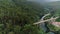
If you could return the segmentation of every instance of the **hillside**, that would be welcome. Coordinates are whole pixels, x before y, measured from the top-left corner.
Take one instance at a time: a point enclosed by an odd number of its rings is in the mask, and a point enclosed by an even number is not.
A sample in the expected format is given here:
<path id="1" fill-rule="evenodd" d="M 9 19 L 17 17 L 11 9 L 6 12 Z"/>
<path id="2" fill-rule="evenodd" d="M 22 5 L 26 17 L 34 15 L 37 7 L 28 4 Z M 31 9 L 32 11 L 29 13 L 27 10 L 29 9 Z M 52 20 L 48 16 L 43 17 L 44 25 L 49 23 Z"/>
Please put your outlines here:
<path id="1" fill-rule="evenodd" d="M 55 12 L 57 16 L 60 16 L 59 13 L 60 15 L 60 1 L 55 1 L 57 2 L 52 2 L 46 3 L 46 6 L 54 7 L 52 8 L 57 12 Z"/>
<path id="2" fill-rule="evenodd" d="M 49 6 L 51 6 L 55 8 L 60 8 L 60 1 L 55 1 L 57 2 L 53 2 L 45 3 Z"/>

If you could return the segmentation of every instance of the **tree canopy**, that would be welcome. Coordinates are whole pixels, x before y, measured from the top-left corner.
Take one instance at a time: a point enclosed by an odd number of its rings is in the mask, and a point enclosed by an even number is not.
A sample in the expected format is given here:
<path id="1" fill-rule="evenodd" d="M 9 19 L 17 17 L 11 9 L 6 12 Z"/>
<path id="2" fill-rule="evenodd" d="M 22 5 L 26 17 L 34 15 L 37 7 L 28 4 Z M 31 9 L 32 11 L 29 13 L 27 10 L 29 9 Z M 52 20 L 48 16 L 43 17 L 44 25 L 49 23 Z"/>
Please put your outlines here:
<path id="1" fill-rule="evenodd" d="M 44 14 L 49 13 L 49 11 L 45 11 L 44 7 L 42 5 L 35 2 L 32 2 L 24 0 L 0 0 L 0 34 L 45 34 L 45 32 L 41 29 L 43 28 L 41 28 L 37 25 L 31 25 L 34 23 L 41 19 L 41 18 Z M 52 12 L 54 12 L 53 10 Z"/>

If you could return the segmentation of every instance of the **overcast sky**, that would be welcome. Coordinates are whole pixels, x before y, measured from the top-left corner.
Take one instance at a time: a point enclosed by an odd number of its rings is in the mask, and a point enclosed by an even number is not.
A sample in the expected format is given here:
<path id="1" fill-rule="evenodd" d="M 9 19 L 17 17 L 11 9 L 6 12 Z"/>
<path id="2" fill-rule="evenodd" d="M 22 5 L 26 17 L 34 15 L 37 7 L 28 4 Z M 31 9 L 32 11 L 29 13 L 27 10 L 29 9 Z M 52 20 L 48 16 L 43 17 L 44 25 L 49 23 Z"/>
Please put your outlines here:
<path id="1" fill-rule="evenodd" d="M 58 0 L 46 0 L 49 1 L 60 1 Z"/>
<path id="2" fill-rule="evenodd" d="M 29 0 L 32 1 L 36 1 L 41 2 L 41 1 L 45 2 L 49 2 L 60 1 L 60 0 Z"/>

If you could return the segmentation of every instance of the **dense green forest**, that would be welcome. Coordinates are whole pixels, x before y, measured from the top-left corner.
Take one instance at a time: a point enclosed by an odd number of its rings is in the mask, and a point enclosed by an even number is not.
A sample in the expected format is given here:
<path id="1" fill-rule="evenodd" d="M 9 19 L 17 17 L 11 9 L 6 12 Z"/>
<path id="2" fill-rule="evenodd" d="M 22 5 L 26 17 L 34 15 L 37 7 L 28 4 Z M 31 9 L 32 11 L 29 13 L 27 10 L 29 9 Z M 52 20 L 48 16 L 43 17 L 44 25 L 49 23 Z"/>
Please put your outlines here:
<path id="1" fill-rule="evenodd" d="M 56 14 L 55 8 L 54 10 L 51 6 L 50 8 L 48 7 L 43 6 L 40 4 L 36 2 L 29 1 L 25 0 L 0 0 L 0 34 L 49 34 L 49 31 L 48 33 L 44 32 L 44 30 L 38 25 L 33 25 L 33 23 L 34 23 L 41 19 L 41 17 L 48 13 L 51 13 L 51 16 L 46 18 L 46 19 L 51 17 L 52 16 L 56 16 L 53 14 Z M 57 31 L 56 31 L 57 27 L 56 29 L 53 25 L 48 24 L 48 26 L 46 26 L 52 30 L 53 29 L 54 31 L 53 32 L 58 32 L 58 34 L 59 34 L 59 30 Z M 47 10 L 48 8 L 50 10 Z M 45 9 L 46 7 L 47 9 Z M 52 11 L 51 12 L 51 10 L 52 10 Z M 52 26 L 52 27 L 51 28 L 51 26 Z M 55 28 L 53 28 L 53 27 L 54 27 Z"/>

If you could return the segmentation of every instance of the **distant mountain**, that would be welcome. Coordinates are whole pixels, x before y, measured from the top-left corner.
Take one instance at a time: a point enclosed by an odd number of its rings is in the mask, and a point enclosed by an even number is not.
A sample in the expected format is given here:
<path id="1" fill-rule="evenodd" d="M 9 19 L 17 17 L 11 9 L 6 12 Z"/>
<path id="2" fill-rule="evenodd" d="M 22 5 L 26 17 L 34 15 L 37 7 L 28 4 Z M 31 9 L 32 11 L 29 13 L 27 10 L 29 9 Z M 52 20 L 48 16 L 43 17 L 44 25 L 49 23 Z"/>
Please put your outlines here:
<path id="1" fill-rule="evenodd" d="M 51 6 L 55 8 L 60 8 L 60 1 L 55 1 L 57 2 L 52 2 L 44 3 L 48 6 Z"/>

